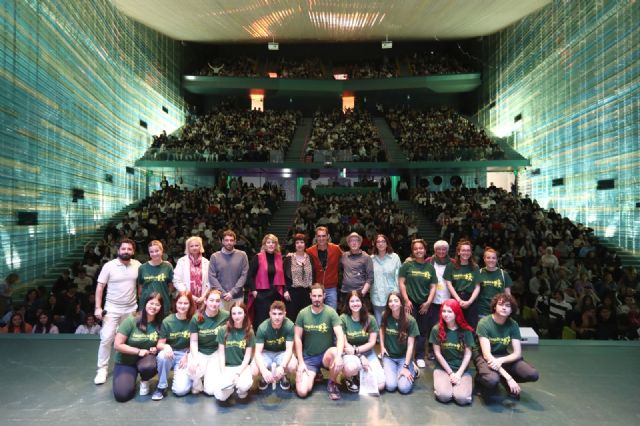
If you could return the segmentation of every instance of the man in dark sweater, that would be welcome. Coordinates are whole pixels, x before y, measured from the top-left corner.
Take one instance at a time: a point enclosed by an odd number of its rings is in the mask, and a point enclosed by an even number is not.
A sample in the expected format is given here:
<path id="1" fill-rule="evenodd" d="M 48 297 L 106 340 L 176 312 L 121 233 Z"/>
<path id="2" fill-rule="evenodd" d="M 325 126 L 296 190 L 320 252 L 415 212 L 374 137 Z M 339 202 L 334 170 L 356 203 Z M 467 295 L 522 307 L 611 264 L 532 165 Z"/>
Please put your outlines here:
<path id="1" fill-rule="evenodd" d="M 241 250 L 235 249 L 236 239 L 236 234 L 230 230 L 223 231 L 222 242 L 222 248 L 211 256 L 210 261 L 208 274 L 210 286 L 218 290 L 222 293 L 222 302 L 224 309 L 229 310 L 233 303 L 239 301 L 243 301 L 243 290 L 247 276 L 249 267 L 248 259 L 246 253 Z"/>

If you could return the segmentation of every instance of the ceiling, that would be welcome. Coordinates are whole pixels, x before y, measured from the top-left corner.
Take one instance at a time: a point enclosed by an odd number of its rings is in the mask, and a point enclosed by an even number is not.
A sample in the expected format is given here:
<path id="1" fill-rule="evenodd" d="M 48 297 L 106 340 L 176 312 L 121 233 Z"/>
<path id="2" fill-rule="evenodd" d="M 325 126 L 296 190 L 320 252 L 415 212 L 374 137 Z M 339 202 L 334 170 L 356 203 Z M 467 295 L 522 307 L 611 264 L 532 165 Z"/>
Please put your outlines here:
<path id="1" fill-rule="evenodd" d="M 176 40 L 215 43 L 245 43 L 270 41 L 285 42 L 310 42 L 380 41 L 388 36 L 388 40 L 437 40 L 470 38 L 492 34 L 516 22 L 547 4 L 550 0 L 312 0 L 110 0 L 122 13 Z"/>

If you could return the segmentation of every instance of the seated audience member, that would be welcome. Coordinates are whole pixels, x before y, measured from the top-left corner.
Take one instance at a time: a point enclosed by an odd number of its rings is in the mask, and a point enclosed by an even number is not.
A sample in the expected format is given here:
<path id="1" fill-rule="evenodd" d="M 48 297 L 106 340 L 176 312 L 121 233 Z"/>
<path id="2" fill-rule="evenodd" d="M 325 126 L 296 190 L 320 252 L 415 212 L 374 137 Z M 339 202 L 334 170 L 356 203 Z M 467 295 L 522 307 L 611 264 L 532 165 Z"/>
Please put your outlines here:
<path id="1" fill-rule="evenodd" d="M 32 329 L 32 334 L 59 334 L 59 328 L 51 322 L 50 317 L 48 313 L 43 311 L 38 316 L 38 320 Z"/>
<path id="2" fill-rule="evenodd" d="M 157 374 L 157 365 L 156 358 L 157 350 L 156 345 L 163 315 L 163 298 L 159 293 L 153 292 L 143 301 L 143 309 L 135 315 L 126 318 L 117 330 L 114 342 L 115 352 L 113 378 L 113 388 L 114 398 L 119 402 L 125 402 L 134 398 L 136 381 L 139 373 L 141 379 L 138 393 L 143 396 L 149 395 L 149 380 Z"/>
<path id="3" fill-rule="evenodd" d="M 32 326 L 25 321 L 22 313 L 18 312 L 13 312 L 9 320 L 6 325 L 0 328 L 0 333 L 5 334 L 23 334 L 32 332 Z"/>
<path id="4" fill-rule="evenodd" d="M 87 314 L 85 317 L 84 323 L 78 326 L 75 331 L 75 334 L 90 334 L 99 335 L 101 330 L 101 326 L 96 322 L 96 317 L 92 314 Z"/>

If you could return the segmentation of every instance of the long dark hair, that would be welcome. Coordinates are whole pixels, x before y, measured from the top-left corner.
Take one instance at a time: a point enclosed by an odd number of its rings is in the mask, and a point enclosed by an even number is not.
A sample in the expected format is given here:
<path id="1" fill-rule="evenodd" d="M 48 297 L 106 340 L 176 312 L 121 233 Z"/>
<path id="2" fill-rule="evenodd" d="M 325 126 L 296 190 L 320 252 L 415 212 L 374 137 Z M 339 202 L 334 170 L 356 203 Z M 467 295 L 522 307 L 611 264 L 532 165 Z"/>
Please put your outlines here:
<path id="1" fill-rule="evenodd" d="M 248 341 L 252 332 L 252 327 L 247 307 L 242 301 L 238 301 L 233 303 L 229 310 L 230 314 L 225 328 L 225 336 L 224 340 L 225 344 L 229 335 L 234 328 L 234 323 L 231 312 L 234 307 L 240 307 L 244 312 L 244 317 L 242 325 L 242 329 L 244 330 L 244 338 Z"/>
<path id="2" fill-rule="evenodd" d="M 400 300 L 400 315 L 398 320 L 399 324 L 399 334 L 398 339 L 401 344 L 407 341 L 408 335 L 408 320 L 407 315 L 404 308 L 404 302 L 402 297 L 400 293 L 396 291 L 392 291 L 388 296 L 386 302 L 385 309 L 383 313 L 382 322 L 381 328 L 387 329 L 386 328 L 388 324 L 389 318 L 392 318 L 392 313 L 389 307 L 389 303 L 390 297 L 395 296 Z"/>
<path id="3" fill-rule="evenodd" d="M 46 333 L 49 333 L 51 329 L 52 325 L 50 313 L 46 311 L 43 311 L 38 314 L 36 324 L 34 327 L 35 333 L 42 333 L 44 329 L 45 331 L 46 329 Z M 40 321 L 40 317 L 44 314 L 47 318 L 47 322 L 44 326 Z"/>
<path id="4" fill-rule="evenodd" d="M 342 312 L 350 316 L 353 314 L 349 305 L 350 299 L 355 296 L 359 298 L 362 306 L 359 312 L 359 322 L 365 332 L 369 332 L 370 325 L 369 312 L 367 302 L 364 297 L 360 290 L 353 290 L 348 293 L 342 308 Z"/>
<path id="5" fill-rule="evenodd" d="M 14 333 L 16 328 L 13 323 L 13 319 L 17 316 L 21 319 L 21 323 L 19 327 L 20 333 L 25 333 L 26 324 L 23 315 L 19 312 L 14 312 L 11 316 L 9 323 L 7 326 L 8 333 Z"/>
<path id="6" fill-rule="evenodd" d="M 160 309 L 151 323 L 153 324 L 155 329 L 159 331 L 164 315 L 164 306 L 163 299 L 162 295 L 158 292 L 152 292 L 145 300 L 143 304 L 141 312 L 138 315 L 136 321 L 136 327 L 140 330 L 146 333 L 147 329 L 147 325 L 149 324 L 148 317 L 146 310 L 146 305 L 150 300 L 155 299 L 160 303 Z"/>

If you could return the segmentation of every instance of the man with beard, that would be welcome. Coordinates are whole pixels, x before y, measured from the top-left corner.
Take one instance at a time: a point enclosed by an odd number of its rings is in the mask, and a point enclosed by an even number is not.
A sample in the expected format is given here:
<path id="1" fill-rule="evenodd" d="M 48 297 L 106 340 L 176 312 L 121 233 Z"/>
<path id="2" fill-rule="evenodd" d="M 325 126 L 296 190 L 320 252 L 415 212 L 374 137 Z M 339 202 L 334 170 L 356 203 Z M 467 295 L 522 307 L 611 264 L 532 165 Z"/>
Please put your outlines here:
<path id="1" fill-rule="evenodd" d="M 236 242 L 236 235 L 234 231 L 230 230 L 223 231 L 222 242 L 222 248 L 211 256 L 209 264 L 208 276 L 211 288 L 217 289 L 221 292 L 223 308 L 228 311 L 236 302 L 242 302 L 244 297 L 243 291 L 249 268 L 249 264 L 247 256 L 245 252 L 235 248 Z"/>
<path id="2" fill-rule="evenodd" d="M 298 360 L 298 366 L 296 378 L 296 393 L 303 398 L 311 392 L 316 375 L 321 374 L 320 369 L 324 367 L 329 370 L 329 381 L 327 389 L 331 400 L 340 400 L 341 396 L 336 383 L 337 377 L 342 371 L 343 364 L 341 355 L 344 350 L 344 334 L 339 317 L 334 309 L 324 304 L 325 295 L 324 288 L 321 284 L 313 284 L 310 296 L 312 304 L 301 310 L 297 317 L 295 324 L 294 346 Z"/>
<path id="3" fill-rule="evenodd" d="M 135 251 L 135 241 L 124 239 L 119 242 L 117 258 L 105 263 L 99 275 L 95 295 L 95 317 L 102 322 L 101 338 L 98 352 L 97 373 L 93 381 L 97 386 L 106 382 L 109 361 L 118 325 L 125 319 L 137 311 L 137 300 L 136 283 L 140 262 L 132 258 Z M 104 311 L 102 305 L 105 286 L 107 290 Z"/>

